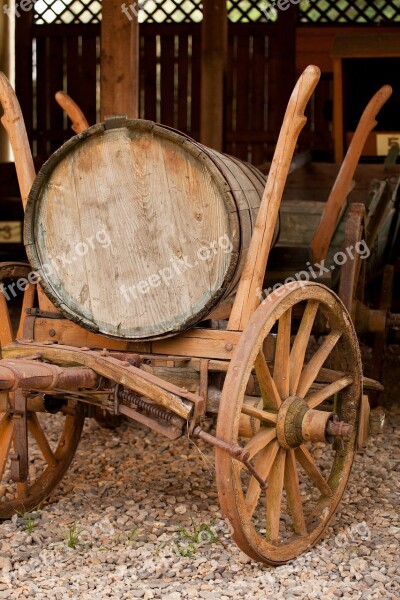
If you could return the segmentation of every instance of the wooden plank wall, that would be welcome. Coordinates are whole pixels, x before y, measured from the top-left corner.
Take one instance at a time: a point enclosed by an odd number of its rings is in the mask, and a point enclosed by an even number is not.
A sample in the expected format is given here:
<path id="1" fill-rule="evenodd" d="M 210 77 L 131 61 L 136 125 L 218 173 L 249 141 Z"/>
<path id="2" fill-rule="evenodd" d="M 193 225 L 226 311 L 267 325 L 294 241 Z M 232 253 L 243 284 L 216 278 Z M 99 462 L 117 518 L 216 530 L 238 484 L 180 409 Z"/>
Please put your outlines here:
<path id="1" fill-rule="evenodd" d="M 294 28 L 291 43 L 276 24 L 231 24 L 229 26 L 229 42 L 225 104 L 224 151 L 259 165 L 271 157 L 286 105 L 295 78 L 294 53 Z M 31 27 L 32 53 L 36 76 L 32 89 L 29 64 L 17 65 L 17 93 L 24 101 L 23 111 L 26 117 L 34 154 L 42 162 L 72 134 L 68 122 L 54 99 L 55 92 L 63 88 L 78 102 L 91 124 L 99 118 L 100 25 L 41 25 Z M 200 135 L 201 37 L 200 24 L 142 24 L 140 30 L 140 117 L 161 122 L 189 134 L 197 140 Z"/>
<path id="2" fill-rule="evenodd" d="M 140 117 L 162 123 L 184 132 L 198 140 L 200 132 L 200 24 L 141 24 L 140 32 Z"/>
<path id="3" fill-rule="evenodd" d="M 310 64 L 314 64 L 320 67 L 322 74 L 320 82 L 310 103 L 307 114 L 309 119 L 300 139 L 300 148 L 305 150 L 312 148 L 320 160 L 332 160 L 333 154 L 332 123 L 333 79 L 333 64 L 331 54 L 335 35 L 342 34 L 378 33 L 376 32 L 400 34 L 400 26 L 383 26 L 379 28 L 372 26 L 339 26 L 335 27 L 326 25 L 320 26 L 299 26 L 296 31 L 296 48 L 295 55 L 297 76 Z"/>
<path id="4" fill-rule="evenodd" d="M 225 152 L 246 160 L 257 166 L 271 158 L 287 104 L 295 81 L 294 50 L 294 24 L 281 19 L 280 27 L 276 24 L 230 24 L 228 31 L 228 62 L 225 107 Z"/>
<path id="5" fill-rule="evenodd" d="M 36 66 L 36 87 L 34 86 L 34 99 L 32 115 L 32 137 L 34 154 L 44 160 L 71 135 L 68 125 L 62 111 L 55 101 L 54 96 L 57 91 L 64 89 L 79 103 L 90 123 L 94 123 L 97 117 L 98 89 L 97 83 L 100 46 L 99 28 L 95 25 L 62 25 L 52 26 L 43 25 L 34 28 L 33 55 Z"/>

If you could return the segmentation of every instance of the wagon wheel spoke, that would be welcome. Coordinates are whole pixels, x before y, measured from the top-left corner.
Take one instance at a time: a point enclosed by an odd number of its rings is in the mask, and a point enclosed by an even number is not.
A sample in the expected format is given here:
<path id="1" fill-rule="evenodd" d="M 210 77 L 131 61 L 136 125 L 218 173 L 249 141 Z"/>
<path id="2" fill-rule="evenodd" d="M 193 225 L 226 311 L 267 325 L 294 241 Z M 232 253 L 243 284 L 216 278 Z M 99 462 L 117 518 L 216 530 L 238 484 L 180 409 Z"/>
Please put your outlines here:
<path id="1" fill-rule="evenodd" d="M 265 409 L 278 409 L 281 404 L 281 399 L 274 381 L 272 377 L 265 359 L 264 352 L 260 350 L 254 364 L 255 369 L 263 400 L 263 405 Z"/>
<path id="2" fill-rule="evenodd" d="M 255 468 L 264 481 L 267 479 L 279 449 L 278 441 L 274 440 L 259 452 L 255 461 Z M 260 496 L 261 490 L 259 482 L 253 477 L 251 477 L 249 485 L 247 489 L 245 501 L 249 514 L 252 516 L 257 505 Z"/>
<path id="3" fill-rule="evenodd" d="M 3 347 L 12 342 L 14 338 L 13 333 L 11 321 L 6 298 L 4 294 L 0 292 L 0 346 Z"/>
<path id="4" fill-rule="evenodd" d="M 29 488 L 27 480 L 26 482 L 18 482 L 16 486 L 17 488 L 17 498 L 19 499 L 23 499 L 28 497 L 29 493 Z"/>
<path id="5" fill-rule="evenodd" d="M 302 369 L 304 364 L 305 356 L 316 314 L 318 310 L 319 302 L 310 300 L 307 304 L 297 333 L 294 341 L 290 355 L 290 383 L 289 390 L 291 395 L 295 394 L 297 389 Z"/>
<path id="6" fill-rule="evenodd" d="M 268 479 L 268 487 L 266 495 L 266 539 L 272 542 L 277 542 L 279 538 L 279 529 L 284 479 L 286 456 L 286 451 L 282 448 L 280 448 L 271 469 Z"/>
<path id="7" fill-rule="evenodd" d="M 316 392 L 309 395 L 304 398 L 310 408 L 314 409 L 318 406 L 323 402 L 345 388 L 352 384 L 353 380 L 350 376 L 344 376 L 336 381 L 321 389 Z"/>
<path id="8" fill-rule="evenodd" d="M 272 424 L 276 423 L 277 419 L 277 413 L 269 412 L 244 404 L 242 408 L 241 412 L 247 415 L 255 418 L 259 420 L 260 422 L 268 424 Z"/>
<path id="9" fill-rule="evenodd" d="M 314 355 L 304 368 L 301 374 L 297 388 L 296 393 L 300 397 L 304 398 L 326 360 L 332 351 L 342 334 L 342 331 L 334 330 L 328 334 L 323 342 Z"/>
<path id="10" fill-rule="evenodd" d="M 299 446 L 301 447 L 295 449 L 295 456 L 298 461 L 314 484 L 324 496 L 332 496 L 332 490 L 324 477 L 320 471 L 308 449 L 303 445 Z"/>
<path id="11" fill-rule="evenodd" d="M 299 480 L 295 454 L 293 449 L 289 449 L 286 456 L 284 484 L 290 512 L 292 516 L 294 532 L 299 535 L 307 535 L 307 530 L 301 496 Z"/>
<path id="12" fill-rule="evenodd" d="M 278 324 L 278 331 L 276 344 L 275 359 L 273 377 L 277 389 L 281 399 L 282 400 L 286 399 L 289 395 L 290 359 L 290 347 L 291 325 L 291 309 L 288 309 L 280 318 Z"/>
<path id="13" fill-rule="evenodd" d="M 0 425 L 0 483 L 3 478 L 4 473 L 6 466 L 12 440 L 13 436 L 13 424 L 11 418 L 7 417 L 6 419 L 3 419 Z"/>
<path id="14" fill-rule="evenodd" d="M 34 302 L 36 291 L 36 285 L 32 284 L 29 284 L 24 293 L 21 311 L 21 315 L 17 333 L 17 339 L 23 336 L 23 332 L 24 324 L 26 316 L 26 309 L 34 307 Z"/>
<path id="15" fill-rule="evenodd" d="M 246 445 L 244 450 L 249 453 L 249 461 L 259 452 L 273 440 L 276 438 L 276 428 L 262 428 Z"/>
<path id="16" fill-rule="evenodd" d="M 58 462 L 49 444 L 46 436 L 41 426 L 38 418 L 36 413 L 31 413 L 28 417 L 28 430 L 33 436 L 44 458 L 49 466 L 53 467 L 57 466 Z"/>

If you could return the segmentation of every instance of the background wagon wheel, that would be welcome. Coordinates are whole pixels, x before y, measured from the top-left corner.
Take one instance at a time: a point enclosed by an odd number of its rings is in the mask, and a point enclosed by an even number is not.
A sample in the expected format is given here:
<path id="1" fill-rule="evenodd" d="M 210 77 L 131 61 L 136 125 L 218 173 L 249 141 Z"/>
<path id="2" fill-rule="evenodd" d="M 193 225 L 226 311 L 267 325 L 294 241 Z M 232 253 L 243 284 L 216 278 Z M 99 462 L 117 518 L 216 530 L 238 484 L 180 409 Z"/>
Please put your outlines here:
<path id="1" fill-rule="evenodd" d="M 276 565 L 292 559 L 316 543 L 327 526 L 344 492 L 354 457 L 359 410 L 362 390 L 362 368 L 356 335 L 348 314 L 335 294 L 323 286 L 313 283 L 297 283 L 280 289 L 260 306 L 249 321 L 230 364 L 221 399 L 216 435 L 227 442 L 244 446 L 255 468 L 269 486 L 266 494 L 243 466 L 225 451 L 216 448 L 216 470 L 218 491 L 222 510 L 233 528 L 233 538 L 242 550 L 256 560 Z M 272 376 L 264 357 L 263 342 L 276 324 L 277 330 L 276 352 Z M 262 399 L 256 408 L 243 401 L 250 378 L 256 378 Z M 311 334 L 318 313 L 324 319 L 328 333 L 318 347 Z M 249 427 L 242 427 L 244 414 L 252 420 L 252 437 L 248 439 Z"/>
<path id="2" fill-rule="evenodd" d="M 11 475 L 11 460 L 15 451 L 15 421 L 13 417 L 13 409 L 16 395 L 21 391 L 8 394 L 4 392 L 0 394 L 0 518 L 7 518 L 18 512 L 25 512 L 38 507 L 49 495 L 62 478 L 73 458 L 80 439 L 84 422 L 84 406 L 72 401 L 61 403 L 49 397 L 43 401 L 39 398 L 28 398 L 27 431 L 29 474 L 26 482 L 13 482 Z M 31 269 L 29 265 L 22 263 L 0 263 L 0 282 L 4 286 L 0 295 L 0 339 L 2 347 L 11 342 L 20 334 L 15 330 L 21 331 L 25 308 L 33 306 L 35 295 L 34 285 L 30 284 L 18 297 L 11 292 L 19 288 L 12 284 L 19 280 L 26 280 Z M 9 308 L 17 302 L 12 315 Z M 22 305 L 21 321 L 17 311 L 21 311 Z M 20 283 L 19 291 L 25 286 Z M 60 414 L 52 414 L 57 410 Z"/>
<path id="3" fill-rule="evenodd" d="M 23 323 L 27 308 L 32 308 L 34 305 L 36 286 L 29 282 L 28 277 L 31 271 L 30 265 L 22 262 L 0 262 L 0 269 L 0 343 L 2 348 L 16 338 L 22 336 Z"/>

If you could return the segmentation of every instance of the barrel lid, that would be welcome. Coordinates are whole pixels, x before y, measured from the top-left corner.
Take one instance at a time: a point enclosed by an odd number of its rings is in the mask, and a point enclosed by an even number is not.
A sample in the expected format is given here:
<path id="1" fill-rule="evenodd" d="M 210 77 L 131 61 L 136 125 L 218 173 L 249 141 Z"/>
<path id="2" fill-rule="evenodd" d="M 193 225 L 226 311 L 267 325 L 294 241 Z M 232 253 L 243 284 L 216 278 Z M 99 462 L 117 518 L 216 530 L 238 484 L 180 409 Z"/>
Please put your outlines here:
<path id="1" fill-rule="evenodd" d="M 43 290 L 67 318 L 90 330 L 113 338 L 135 340 L 156 339 L 181 332 L 207 316 L 223 296 L 237 267 L 240 233 L 235 202 L 229 187 L 216 163 L 208 153 L 186 136 L 146 120 L 129 120 L 118 118 L 96 125 L 69 140 L 44 164 L 33 184 L 26 208 L 24 237 L 27 254 L 33 269 L 39 273 Z"/>

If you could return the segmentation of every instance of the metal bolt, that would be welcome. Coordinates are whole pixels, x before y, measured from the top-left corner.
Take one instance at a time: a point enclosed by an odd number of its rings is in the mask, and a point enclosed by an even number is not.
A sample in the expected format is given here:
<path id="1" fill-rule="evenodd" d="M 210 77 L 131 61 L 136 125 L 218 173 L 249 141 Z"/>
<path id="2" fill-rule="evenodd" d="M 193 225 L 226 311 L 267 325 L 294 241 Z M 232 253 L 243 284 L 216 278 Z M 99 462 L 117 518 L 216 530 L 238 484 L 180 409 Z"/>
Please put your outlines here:
<path id="1" fill-rule="evenodd" d="M 332 436 L 339 437 L 347 439 L 350 438 L 353 432 L 353 426 L 342 421 L 330 421 L 327 426 L 326 430 L 328 434 Z"/>

